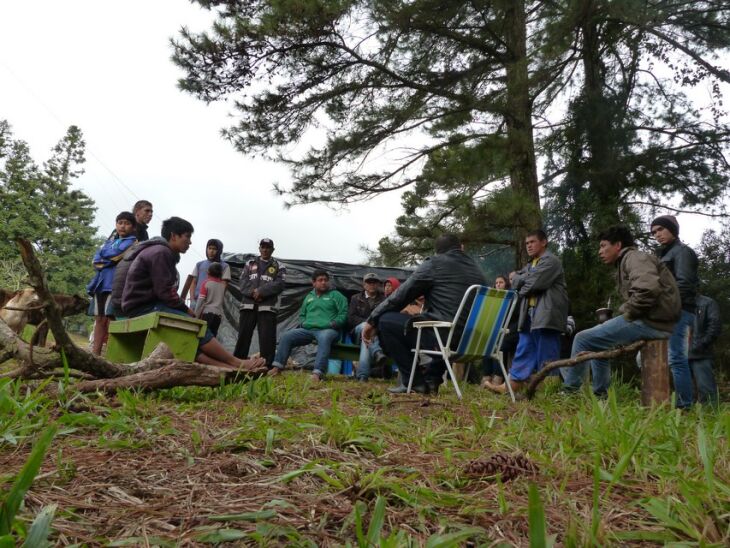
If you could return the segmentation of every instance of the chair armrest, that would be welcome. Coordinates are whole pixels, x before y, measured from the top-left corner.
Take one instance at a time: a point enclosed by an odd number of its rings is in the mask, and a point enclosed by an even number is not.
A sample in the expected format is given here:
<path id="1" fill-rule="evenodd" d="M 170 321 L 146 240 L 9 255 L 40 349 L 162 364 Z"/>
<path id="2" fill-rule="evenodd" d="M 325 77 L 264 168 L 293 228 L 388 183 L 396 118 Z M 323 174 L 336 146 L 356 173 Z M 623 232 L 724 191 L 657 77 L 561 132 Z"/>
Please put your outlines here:
<path id="1" fill-rule="evenodd" d="M 413 323 L 413 327 L 419 329 L 425 327 L 443 327 L 445 328 L 453 326 L 453 322 L 441 321 L 418 321 Z"/>

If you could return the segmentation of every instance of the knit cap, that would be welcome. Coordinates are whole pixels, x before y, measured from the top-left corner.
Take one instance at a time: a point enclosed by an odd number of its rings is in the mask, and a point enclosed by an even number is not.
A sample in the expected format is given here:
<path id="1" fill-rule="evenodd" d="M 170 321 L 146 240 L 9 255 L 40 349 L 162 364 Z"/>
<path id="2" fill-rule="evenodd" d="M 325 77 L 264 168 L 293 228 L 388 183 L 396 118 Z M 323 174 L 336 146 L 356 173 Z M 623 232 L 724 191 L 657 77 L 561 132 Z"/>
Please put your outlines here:
<path id="1" fill-rule="evenodd" d="M 678 237 L 679 231 L 679 224 L 675 216 L 671 215 L 663 215 L 654 219 L 651 223 L 650 227 L 659 226 L 663 227 L 670 231 L 674 236 L 675 238 Z"/>

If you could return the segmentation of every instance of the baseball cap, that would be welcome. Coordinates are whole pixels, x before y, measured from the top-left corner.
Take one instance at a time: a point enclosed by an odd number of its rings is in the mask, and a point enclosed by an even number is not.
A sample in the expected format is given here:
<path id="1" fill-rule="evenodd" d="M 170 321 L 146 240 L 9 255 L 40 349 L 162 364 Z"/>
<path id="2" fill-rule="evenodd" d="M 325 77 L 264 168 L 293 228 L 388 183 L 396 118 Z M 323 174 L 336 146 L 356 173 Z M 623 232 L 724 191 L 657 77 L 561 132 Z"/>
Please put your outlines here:
<path id="1" fill-rule="evenodd" d="M 268 238 L 264 238 L 260 241 L 259 246 L 262 247 L 272 247 L 273 249 L 274 245 L 273 240 L 272 240 Z"/>
<path id="2" fill-rule="evenodd" d="M 367 273 L 363 278 L 363 282 L 371 281 L 372 280 L 376 281 L 380 281 L 379 277 L 374 273 Z"/>

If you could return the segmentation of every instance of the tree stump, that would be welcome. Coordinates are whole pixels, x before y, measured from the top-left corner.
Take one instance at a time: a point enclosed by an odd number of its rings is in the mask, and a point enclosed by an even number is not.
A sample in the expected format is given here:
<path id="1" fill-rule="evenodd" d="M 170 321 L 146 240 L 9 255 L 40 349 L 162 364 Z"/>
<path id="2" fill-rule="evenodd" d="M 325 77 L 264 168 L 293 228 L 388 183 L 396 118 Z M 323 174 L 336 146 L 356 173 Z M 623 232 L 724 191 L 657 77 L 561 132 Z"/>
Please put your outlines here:
<path id="1" fill-rule="evenodd" d="M 641 403 L 645 406 L 650 406 L 669 402 L 670 398 L 669 368 L 668 361 L 668 339 L 649 340 L 641 352 L 642 362 L 642 372 Z"/>

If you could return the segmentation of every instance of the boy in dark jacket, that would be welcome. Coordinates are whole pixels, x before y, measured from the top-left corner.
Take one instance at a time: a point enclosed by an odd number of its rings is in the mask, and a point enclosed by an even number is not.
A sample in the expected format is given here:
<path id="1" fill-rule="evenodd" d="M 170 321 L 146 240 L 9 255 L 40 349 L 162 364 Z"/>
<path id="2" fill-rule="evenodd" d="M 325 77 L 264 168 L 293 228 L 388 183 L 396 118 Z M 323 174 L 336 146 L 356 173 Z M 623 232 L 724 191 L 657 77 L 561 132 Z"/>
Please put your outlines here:
<path id="1" fill-rule="evenodd" d="M 671 215 L 664 215 L 653 220 L 651 224 L 652 235 L 660 245 L 658 252 L 661 262 L 665 264 L 676 280 L 681 300 L 682 312 L 669 341 L 669 364 L 677 397 L 677 408 L 689 408 L 693 402 L 693 389 L 689 361 L 689 338 L 693 326 L 698 282 L 698 262 L 695 252 L 678 239 L 679 225 L 675 217 Z"/>
<path id="2" fill-rule="evenodd" d="M 572 358 L 583 352 L 594 352 L 628 344 L 643 339 L 664 339 L 669 338 L 680 315 L 680 299 L 677 285 L 671 273 L 655 256 L 639 251 L 629 230 L 623 226 L 614 226 L 599 234 L 599 256 L 604 263 L 615 267 L 619 294 L 625 300 L 618 310 L 621 314 L 589 329 L 580 332 L 575 336 L 571 353 Z M 565 391 L 577 391 L 585 378 L 587 363 L 591 364 L 593 390 L 596 395 L 604 396 L 610 385 L 610 370 L 607 360 L 592 360 L 573 367 L 561 368 Z"/>
<path id="3" fill-rule="evenodd" d="M 259 244 L 259 256 L 247 262 L 240 277 L 241 300 L 239 322 L 239 332 L 234 354 L 238 358 L 247 358 L 254 330 L 258 329 L 258 335 L 260 354 L 266 361 L 267 367 L 271 367 L 275 354 L 278 304 L 280 295 L 285 287 L 286 267 L 273 257 L 274 243 L 270 238 L 263 238 Z"/>
<path id="4" fill-rule="evenodd" d="M 718 390 L 713 371 L 713 345 L 721 331 L 721 324 L 720 311 L 717 302 L 706 296 L 698 294 L 696 298 L 696 306 L 694 330 L 690 348 L 689 359 L 690 366 L 697 388 L 698 402 L 717 406 L 719 402 Z"/>

